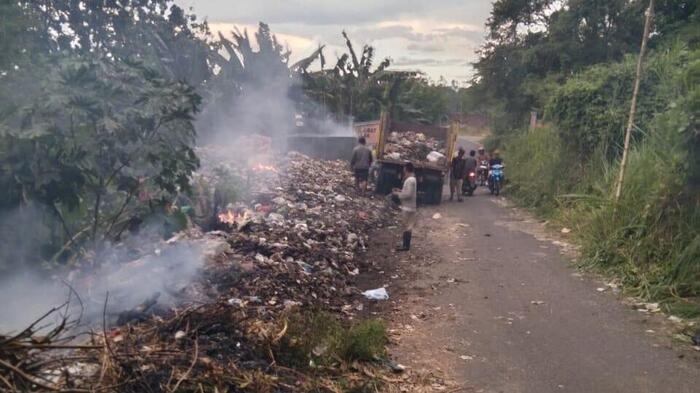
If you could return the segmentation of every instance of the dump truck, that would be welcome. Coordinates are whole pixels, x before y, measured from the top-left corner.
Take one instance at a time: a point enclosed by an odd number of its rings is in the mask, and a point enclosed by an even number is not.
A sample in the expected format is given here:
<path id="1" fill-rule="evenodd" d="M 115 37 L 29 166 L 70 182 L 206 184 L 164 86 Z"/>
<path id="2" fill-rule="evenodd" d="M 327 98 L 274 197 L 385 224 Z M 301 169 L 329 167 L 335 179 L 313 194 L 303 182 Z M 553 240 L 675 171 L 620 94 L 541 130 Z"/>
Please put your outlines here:
<path id="1" fill-rule="evenodd" d="M 382 113 L 380 120 L 355 126 L 355 131 L 358 136 L 365 136 L 375 152 L 379 168 L 376 184 L 376 193 L 382 195 L 389 194 L 393 188 L 402 188 L 403 167 L 409 162 L 413 164 L 416 170 L 418 204 L 435 205 L 441 203 L 443 187 L 455 149 L 458 129 L 454 123 L 449 127 L 415 123 L 393 122 L 387 113 Z M 415 140 L 408 140 L 409 136 Z"/>

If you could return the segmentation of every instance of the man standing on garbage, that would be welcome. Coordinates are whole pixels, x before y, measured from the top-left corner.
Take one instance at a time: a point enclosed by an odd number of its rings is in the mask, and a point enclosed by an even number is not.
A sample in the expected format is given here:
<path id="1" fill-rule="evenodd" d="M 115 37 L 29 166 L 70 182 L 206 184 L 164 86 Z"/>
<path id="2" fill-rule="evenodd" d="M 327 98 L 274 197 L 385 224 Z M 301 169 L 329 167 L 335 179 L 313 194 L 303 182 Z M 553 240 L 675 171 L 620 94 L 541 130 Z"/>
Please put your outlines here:
<path id="1" fill-rule="evenodd" d="M 415 226 L 417 219 L 417 183 L 415 175 L 415 170 L 413 164 L 409 162 L 404 166 L 404 180 L 402 189 L 394 189 L 393 194 L 397 196 L 401 203 L 403 234 L 403 242 L 401 246 L 397 247 L 397 251 L 406 251 L 410 250 L 412 231 Z"/>
<path id="2" fill-rule="evenodd" d="M 369 170 L 372 164 L 372 152 L 366 145 L 366 141 L 365 137 L 361 137 L 357 140 L 359 144 L 354 148 L 350 164 L 355 176 L 355 184 L 357 189 L 362 193 L 366 192 L 367 188 L 367 183 L 369 174 Z"/>
<path id="3" fill-rule="evenodd" d="M 466 161 L 464 157 L 466 151 L 461 147 L 459 147 L 458 154 L 457 156 L 453 158 L 451 165 L 450 188 L 450 200 L 451 202 L 454 198 L 455 191 L 457 193 L 458 201 L 461 202 L 463 201 L 462 194 L 462 185 L 464 180 L 466 176 Z"/>

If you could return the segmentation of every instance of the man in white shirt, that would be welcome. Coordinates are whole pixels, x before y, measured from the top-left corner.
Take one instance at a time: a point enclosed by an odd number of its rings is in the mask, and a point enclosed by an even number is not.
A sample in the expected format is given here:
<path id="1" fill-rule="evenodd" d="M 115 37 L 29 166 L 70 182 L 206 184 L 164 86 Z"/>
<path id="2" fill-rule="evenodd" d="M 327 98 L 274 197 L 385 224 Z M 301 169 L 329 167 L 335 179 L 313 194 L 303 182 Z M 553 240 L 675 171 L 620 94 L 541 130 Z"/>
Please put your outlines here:
<path id="1" fill-rule="evenodd" d="M 415 175 L 415 170 L 413 164 L 408 162 L 404 168 L 404 181 L 402 190 L 394 189 L 393 194 L 397 196 L 401 203 L 403 227 L 403 245 L 397 248 L 398 251 L 408 251 L 410 248 L 412 232 L 417 220 L 417 183 Z"/>

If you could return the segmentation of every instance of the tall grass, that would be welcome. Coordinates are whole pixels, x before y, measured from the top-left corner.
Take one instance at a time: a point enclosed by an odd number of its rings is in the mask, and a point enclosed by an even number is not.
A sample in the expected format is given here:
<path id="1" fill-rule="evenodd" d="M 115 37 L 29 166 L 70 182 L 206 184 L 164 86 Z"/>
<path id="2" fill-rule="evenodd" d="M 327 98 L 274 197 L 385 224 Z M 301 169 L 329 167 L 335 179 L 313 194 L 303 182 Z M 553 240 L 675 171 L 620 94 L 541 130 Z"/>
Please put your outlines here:
<path id="1" fill-rule="evenodd" d="M 610 163 L 603 152 L 595 153 L 587 163 L 575 162 L 576 154 L 567 151 L 557 132 L 551 126 L 511 138 L 506 145 L 506 157 L 510 182 L 509 195 L 519 203 L 574 229 L 575 239 L 582 247 L 580 265 L 601 270 L 619 277 L 627 290 L 631 293 L 646 298 L 663 300 L 677 308 L 682 308 L 686 316 L 700 315 L 697 303 L 688 299 L 700 296 L 700 197 L 687 188 L 687 153 L 683 145 L 683 139 L 674 123 L 680 117 L 670 112 L 659 116 L 652 129 L 631 151 L 621 201 L 617 204 L 612 203 L 612 192 L 619 168 L 618 163 Z"/>
<path id="2" fill-rule="evenodd" d="M 612 194 L 619 170 L 618 138 L 606 137 L 616 129 L 626 103 L 610 94 L 610 86 L 627 90 L 611 82 L 627 65 L 630 59 L 608 67 L 598 66 L 574 76 L 555 94 L 548 106 L 561 109 L 555 116 L 549 115 L 551 126 L 511 136 L 505 142 L 505 152 L 511 186 L 506 191 L 518 202 L 574 230 L 575 239 L 582 247 L 581 264 L 619 277 L 627 291 L 645 298 L 661 300 L 674 311 L 685 316 L 700 316 L 700 194 L 693 180 L 700 177 L 700 161 L 696 157 L 700 140 L 697 110 L 700 106 L 700 50 L 691 50 L 680 40 L 657 49 L 648 60 L 636 132 L 620 201 L 613 204 Z M 591 141 L 593 148 L 581 150 L 580 145 Z M 615 116 L 609 116 L 611 107 L 615 107 Z M 571 138 L 582 142 L 573 144 Z"/>

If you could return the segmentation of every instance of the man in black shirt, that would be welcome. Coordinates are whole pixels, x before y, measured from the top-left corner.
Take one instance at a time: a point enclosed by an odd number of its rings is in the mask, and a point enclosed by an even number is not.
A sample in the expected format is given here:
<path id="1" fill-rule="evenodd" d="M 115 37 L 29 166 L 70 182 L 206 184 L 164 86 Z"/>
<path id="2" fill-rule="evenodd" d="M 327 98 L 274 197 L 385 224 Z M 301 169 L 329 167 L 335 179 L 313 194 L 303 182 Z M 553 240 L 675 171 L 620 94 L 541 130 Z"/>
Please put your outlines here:
<path id="1" fill-rule="evenodd" d="M 497 150 L 493 152 L 493 155 L 490 161 L 489 160 L 489 164 L 492 168 L 493 165 L 503 165 L 503 161 L 501 157 L 500 159 L 500 155 L 498 150 Z"/>

